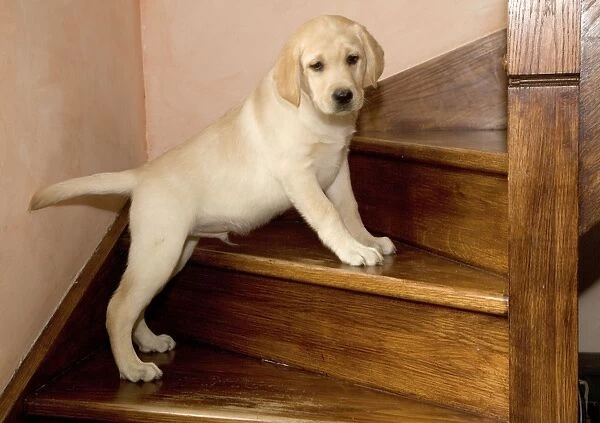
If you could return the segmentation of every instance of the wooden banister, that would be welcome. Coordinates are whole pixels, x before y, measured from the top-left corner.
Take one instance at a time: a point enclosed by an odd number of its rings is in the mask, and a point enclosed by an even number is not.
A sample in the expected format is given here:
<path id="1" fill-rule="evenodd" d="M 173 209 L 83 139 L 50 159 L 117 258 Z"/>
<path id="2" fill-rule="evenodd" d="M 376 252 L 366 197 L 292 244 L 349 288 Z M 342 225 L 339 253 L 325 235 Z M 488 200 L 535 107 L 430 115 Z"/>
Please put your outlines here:
<path id="1" fill-rule="evenodd" d="M 510 389 L 510 423 L 571 423 L 577 421 L 577 286 L 579 209 L 578 205 L 579 133 L 580 2 L 572 0 L 547 0 L 543 1 L 509 0 L 507 71 L 509 75 L 508 113 L 509 193 Z"/>

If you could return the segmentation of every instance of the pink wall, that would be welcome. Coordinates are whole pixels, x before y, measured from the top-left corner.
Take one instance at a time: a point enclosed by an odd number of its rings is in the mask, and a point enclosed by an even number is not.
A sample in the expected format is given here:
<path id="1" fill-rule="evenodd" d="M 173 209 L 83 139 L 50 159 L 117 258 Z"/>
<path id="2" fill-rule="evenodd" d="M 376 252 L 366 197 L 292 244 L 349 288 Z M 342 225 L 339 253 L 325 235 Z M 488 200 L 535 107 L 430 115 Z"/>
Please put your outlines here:
<path id="1" fill-rule="evenodd" d="M 425 1 L 403 0 L 287 0 L 283 1 L 267 0 L 240 1 L 236 0 L 205 1 L 199 0 L 141 0 L 145 82 L 147 95 L 147 131 L 150 157 L 154 157 L 196 133 L 248 94 L 255 84 L 273 64 L 276 56 L 285 39 L 296 27 L 313 16 L 326 13 L 341 14 L 365 24 L 385 48 L 387 65 L 384 77 L 394 74 L 506 26 L 506 0 L 429 0 Z"/>
<path id="2" fill-rule="evenodd" d="M 81 206 L 69 206 L 45 210 L 31 214 L 27 210 L 29 198 L 36 188 L 67 178 L 95 172 L 127 168 L 145 161 L 145 132 L 138 0 L 68 1 L 64 0 L 2 0 L 0 6 L 0 211 L 0 393 L 59 303 L 78 272 L 88 259 L 114 218 L 114 213 Z"/>

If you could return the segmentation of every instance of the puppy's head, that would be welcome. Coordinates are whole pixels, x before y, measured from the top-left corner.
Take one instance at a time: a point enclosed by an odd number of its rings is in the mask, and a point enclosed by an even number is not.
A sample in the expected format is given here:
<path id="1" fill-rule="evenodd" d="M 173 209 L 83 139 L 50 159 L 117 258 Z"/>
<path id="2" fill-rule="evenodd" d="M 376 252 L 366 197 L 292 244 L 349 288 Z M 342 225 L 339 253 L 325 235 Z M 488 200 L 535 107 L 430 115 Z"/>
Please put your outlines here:
<path id="1" fill-rule="evenodd" d="M 273 74 L 279 96 L 298 108 L 304 91 L 320 112 L 329 115 L 344 115 L 358 110 L 362 107 L 364 99 L 364 88 L 371 85 L 375 86 L 383 71 L 384 63 L 383 50 L 374 38 L 362 25 L 340 16 L 320 16 L 304 24 L 286 43 L 276 63 Z"/>

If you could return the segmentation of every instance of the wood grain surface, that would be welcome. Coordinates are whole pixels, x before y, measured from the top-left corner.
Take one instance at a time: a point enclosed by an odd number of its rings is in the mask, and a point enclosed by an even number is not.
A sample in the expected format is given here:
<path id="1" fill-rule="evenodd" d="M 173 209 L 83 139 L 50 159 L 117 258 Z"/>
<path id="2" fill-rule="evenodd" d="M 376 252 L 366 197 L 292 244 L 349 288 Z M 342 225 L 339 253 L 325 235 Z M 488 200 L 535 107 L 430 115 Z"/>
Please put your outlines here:
<path id="1" fill-rule="evenodd" d="M 374 131 L 362 131 L 353 138 L 351 149 L 355 152 L 374 153 L 409 161 L 414 161 L 437 165 L 473 170 L 489 173 L 508 174 L 508 160 L 506 140 L 506 131 L 498 130 L 482 131 L 470 130 L 468 131 L 417 131 L 390 133 Z"/>
<path id="2" fill-rule="evenodd" d="M 509 75 L 539 75 L 578 74 L 580 67 L 580 0 L 509 0 L 509 5 L 507 54 Z"/>
<path id="3" fill-rule="evenodd" d="M 71 371 L 40 391 L 28 403 L 28 410 L 32 415 L 82 419 L 90 419 L 121 423 L 156 422 L 218 422 L 222 423 L 241 422 L 286 423 L 316 422 L 411 423 L 445 422 L 450 423 L 492 423 L 492 420 L 467 414 L 404 398 L 375 391 L 307 372 L 201 346 L 180 345 L 170 354 L 145 355 L 144 360 L 152 360 L 165 370 L 163 379 L 157 382 L 140 384 L 119 381 L 115 374 L 111 354 L 107 351 L 101 351 L 78 365 Z"/>
<path id="4" fill-rule="evenodd" d="M 354 267 L 341 263 L 337 257 L 325 247 L 304 221 L 285 220 L 273 222 L 247 236 L 235 236 L 230 238 L 234 245 L 228 245 L 216 239 L 202 239 L 193 254 L 192 261 L 196 264 L 234 271 L 247 273 L 383 296 L 506 316 L 508 310 L 507 281 L 504 277 L 463 265 L 397 242 L 397 254 L 386 257 L 382 266 Z M 122 249 L 128 248 L 128 239 L 124 238 Z"/>
<path id="5" fill-rule="evenodd" d="M 95 349 L 107 340 L 104 327 L 106 305 L 124 269 L 125 258 L 119 254 L 115 246 L 121 234 L 127 226 L 129 205 L 125 205 L 92 256 L 65 297 L 0 398 L 0 422 L 5 423 L 25 422 L 22 406 L 24 399 L 33 390 Z"/>
<path id="6" fill-rule="evenodd" d="M 580 113 L 581 137 L 579 153 L 580 161 L 579 178 L 580 190 L 579 195 L 581 207 L 580 214 L 580 233 L 585 235 L 600 224 L 600 59 L 600 2 L 589 0 L 582 0 L 582 47 L 580 94 Z M 596 243 L 588 247 L 600 250 L 600 244 Z"/>
<path id="7" fill-rule="evenodd" d="M 448 405 L 506 420 L 508 415 L 508 321 L 503 317 L 411 302 L 339 289 L 231 272 L 191 265 L 179 275 L 156 303 L 151 323 L 161 330 L 251 355 L 293 365 L 390 391 L 412 396 L 435 403 Z"/>
<path id="8" fill-rule="evenodd" d="M 507 180 L 505 175 L 476 172 L 457 168 L 437 166 L 373 154 L 358 153 L 351 154 L 350 163 L 353 186 L 363 220 L 368 228 L 460 261 L 503 274 L 507 272 L 508 255 Z"/>
<path id="9" fill-rule="evenodd" d="M 366 101 L 359 118 L 359 131 L 400 132 L 408 130 L 449 129 L 478 129 L 497 130 L 506 128 L 506 96 L 507 80 L 503 65 L 503 56 L 506 51 L 506 31 L 502 30 L 381 81 L 377 89 L 367 93 Z"/>
<path id="10" fill-rule="evenodd" d="M 523 87 L 509 89 L 509 209 L 510 231 L 510 386 L 511 422 L 538 422 L 571 423 L 577 420 L 577 311 L 578 221 L 578 87 Z"/>

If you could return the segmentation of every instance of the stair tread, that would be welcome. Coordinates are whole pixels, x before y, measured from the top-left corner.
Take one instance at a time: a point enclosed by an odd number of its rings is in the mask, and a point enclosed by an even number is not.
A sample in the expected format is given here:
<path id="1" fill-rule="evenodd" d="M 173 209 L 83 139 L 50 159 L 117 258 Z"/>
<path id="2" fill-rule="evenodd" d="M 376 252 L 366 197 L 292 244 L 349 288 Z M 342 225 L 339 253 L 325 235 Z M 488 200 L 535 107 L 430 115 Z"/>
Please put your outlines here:
<path id="1" fill-rule="evenodd" d="M 326 422 L 419 423 L 445 422 L 450 423 L 489 422 L 493 420 L 365 388 L 317 374 L 251 358 L 205 346 L 179 345 L 174 352 L 162 354 L 142 355 L 142 360 L 155 362 L 165 371 L 162 381 L 136 384 L 120 380 L 109 350 L 102 350 L 80 362 L 56 380 L 46 385 L 26 401 L 27 414 L 36 416 L 99 420 L 116 422 L 163 421 L 192 422 Z"/>
<path id="2" fill-rule="evenodd" d="M 399 157 L 404 159 L 462 168 L 506 175 L 508 171 L 508 160 L 506 131 L 498 130 L 456 130 L 454 131 L 422 131 L 393 133 L 389 132 L 362 131 L 354 136 L 351 148 L 356 151 L 384 154 Z"/>
<path id="3" fill-rule="evenodd" d="M 505 315 L 508 309 L 507 282 L 505 277 L 490 273 L 396 242 L 397 255 L 386 257 L 382 266 L 364 267 L 354 267 L 341 263 L 335 255 L 322 245 L 315 233 L 303 221 L 277 220 L 247 236 L 234 236 L 230 240 L 237 245 L 228 245 L 216 239 L 201 239 L 191 259 L 196 263 L 208 266 L 367 293 L 500 315 Z"/>

